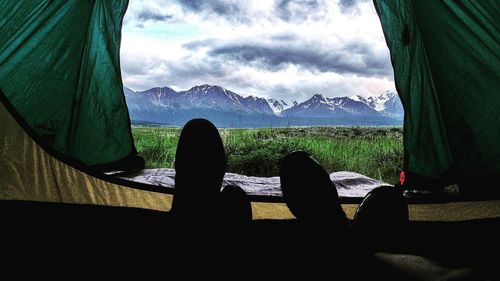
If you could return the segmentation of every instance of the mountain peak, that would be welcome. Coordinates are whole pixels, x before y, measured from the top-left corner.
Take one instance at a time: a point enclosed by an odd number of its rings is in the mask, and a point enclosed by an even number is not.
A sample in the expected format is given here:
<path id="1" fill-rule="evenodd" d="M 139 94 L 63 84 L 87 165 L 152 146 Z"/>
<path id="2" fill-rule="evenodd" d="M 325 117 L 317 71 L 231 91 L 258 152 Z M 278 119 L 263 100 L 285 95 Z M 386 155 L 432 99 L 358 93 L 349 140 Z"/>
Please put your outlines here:
<path id="1" fill-rule="evenodd" d="M 181 93 L 183 93 L 189 95 L 193 97 L 198 96 L 210 96 L 214 95 L 219 96 L 229 96 L 233 94 L 233 93 L 227 90 L 220 86 L 216 85 L 202 84 L 204 85 L 201 85 L 195 86 L 188 90 Z M 234 102 L 238 103 L 237 101 Z"/>
<path id="2" fill-rule="evenodd" d="M 218 87 L 218 85 L 203 84 L 201 85 L 196 86 L 194 87 L 207 88 L 211 88 Z"/>
<path id="3" fill-rule="evenodd" d="M 279 116 L 281 116 L 281 113 L 285 110 L 292 107 L 292 106 L 296 105 L 296 104 L 295 100 L 293 104 L 292 104 L 281 99 L 281 100 L 270 98 L 271 99 L 267 99 L 267 101 L 270 107 L 274 113 L 275 114 Z"/>
<path id="4" fill-rule="evenodd" d="M 389 100 L 398 96 L 397 92 L 394 90 L 389 90 L 376 97 L 377 98 L 380 100 Z"/>
<path id="5" fill-rule="evenodd" d="M 319 94 L 315 94 L 310 98 L 313 99 L 322 100 L 326 100 L 326 99 L 323 95 Z"/>
<path id="6" fill-rule="evenodd" d="M 125 94 L 129 94 L 134 93 L 134 94 L 137 92 L 129 88 L 124 86 L 123 89 Z"/>
<path id="7" fill-rule="evenodd" d="M 223 88 L 217 85 L 204 84 L 200 85 L 197 85 L 188 90 L 206 90 L 217 89 L 221 90 Z"/>
<path id="8" fill-rule="evenodd" d="M 359 95 L 355 95 L 348 97 L 352 100 L 360 102 L 366 103 L 366 98 Z"/>

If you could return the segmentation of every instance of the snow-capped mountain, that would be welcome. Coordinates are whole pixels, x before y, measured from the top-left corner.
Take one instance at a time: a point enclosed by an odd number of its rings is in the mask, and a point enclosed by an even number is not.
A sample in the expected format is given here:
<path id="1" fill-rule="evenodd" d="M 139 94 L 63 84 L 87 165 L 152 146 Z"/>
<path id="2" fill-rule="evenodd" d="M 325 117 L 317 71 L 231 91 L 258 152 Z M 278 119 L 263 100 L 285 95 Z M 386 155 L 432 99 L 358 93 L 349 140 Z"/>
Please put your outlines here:
<path id="1" fill-rule="evenodd" d="M 244 112 L 250 114 L 268 114 L 273 115 L 274 113 L 265 99 L 251 96 L 244 97 L 222 87 L 209 85 L 203 85 L 199 86 L 196 86 L 187 91 L 178 93 L 186 97 L 183 105 L 187 108 L 200 108 L 213 109 L 225 111 L 233 111 Z"/>
<path id="2" fill-rule="evenodd" d="M 171 102 L 175 97 L 176 92 L 172 89 L 168 87 L 159 88 L 159 87 L 153 88 L 143 92 L 135 92 L 128 88 L 124 86 L 124 91 L 126 99 L 128 106 L 133 108 L 139 111 L 146 110 L 150 110 L 154 107 L 168 107 L 171 103 Z"/>
<path id="3" fill-rule="evenodd" d="M 393 91 L 389 91 L 378 96 L 368 97 L 357 96 L 328 98 L 320 94 L 315 94 L 309 99 L 301 103 L 272 99 L 267 99 L 251 96 L 244 97 L 223 87 L 211 85 L 203 85 L 193 87 L 186 91 L 176 91 L 168 87 L 158 87 L 137 93 L 125 87 L 124 91 L 130 114 L 133 123 L 152 123 L 171 124 L 181 126 L 191 118 L 206 118 L 214 122 L 217 126 L 226 127 L 258 127 L 281 126 L 337 125 L 393 125 L 402 123 L 403 110 L 398 95 Z"/>
<path id="4" fill-rule="evenodd" d="M 283 116 L 294 117 L 307 117 L 322 118 L 343 117 L 347 117 L 351 115 L 356 116 L 363 116 L 367 117 L 380 115 L 379 113 L 365 103 L 346 97 L 327 98 L 320 94 L 316 94 L 308 100 L 290 108 L 282 112 Z"/>
<path id="5" fill-rule="evenodd" d="M 251 96 L 243 97 L 231 91 L 219 86 L 205 85 L 196 86 L 186 91 L 177 92 L 172 89 L 167 87 L 161 88 L 154 88 L 141 92 L 135 92 L 125 87 L 125 94 L 129 108 L 132 107 L 140 111 L 145 109 L 150 110 L 151 106 L 174 109 L 204 109 L 228 112 L 242 112 L 250 114 L 265 114 L 274 115 L 273 111 L 265 99 Z"/>
<path id="6" fill-rule="evenodd" d="M 358 95 L 350 97 L 353 100 L 359 101 L 364 103 L 378 112 L 383 114 L 387 116 L 398 118 L 403 118 L 404 114 L 404 110 L 401 102 L 397 92 L 393 90 L 390 90 L 378 96 L 364 97 Z"/>
<path id="7" fill-rule="evenodd" d="M 283 100 L 272 99 L 271 97 L 271 99 L 267 99 L 267 101 L 269 105 L 273 111 L 277 116 L 281 116 L 281 113 L 285 110 L 297 104 L 297 102 L 295 101 L 291 102 L 287 102 Z"/>

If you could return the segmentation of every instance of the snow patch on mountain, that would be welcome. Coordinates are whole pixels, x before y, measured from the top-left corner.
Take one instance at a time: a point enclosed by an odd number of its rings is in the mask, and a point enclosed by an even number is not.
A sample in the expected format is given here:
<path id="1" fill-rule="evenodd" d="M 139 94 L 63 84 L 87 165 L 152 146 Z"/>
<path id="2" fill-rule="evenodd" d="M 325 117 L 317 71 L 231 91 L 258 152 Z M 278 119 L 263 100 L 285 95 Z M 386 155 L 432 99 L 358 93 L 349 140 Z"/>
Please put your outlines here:
<path id="1" fill-rule="evenodd" d="M 271 99 L 267 99 L 267 101 L 269 105 L 273 111 L 277 116 L 280 116 L 283 111 L 291 107 L 298 102 L 295 101 L 291 102 L 287 102 L 283 100 L 272 99 L 271 97 Z"/>

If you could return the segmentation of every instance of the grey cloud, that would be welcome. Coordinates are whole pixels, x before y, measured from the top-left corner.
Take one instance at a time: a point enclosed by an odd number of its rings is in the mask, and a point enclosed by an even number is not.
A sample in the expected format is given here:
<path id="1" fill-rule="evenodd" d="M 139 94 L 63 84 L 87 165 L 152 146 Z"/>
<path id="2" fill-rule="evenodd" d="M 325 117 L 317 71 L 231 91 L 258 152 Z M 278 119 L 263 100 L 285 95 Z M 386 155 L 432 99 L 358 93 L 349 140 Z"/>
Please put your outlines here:
<path id="1" fill-rule="evenodd" d="M 350 52 L 359 53 L 365 53 L 370 51 L 370 48 L 368 44 L 357 42 L 348 42 L 343 48 L 343 50 L 349 50 Z"/>
<path id="2" fill-rule="evenodd" d="M 190 50 L 196 50 L 203 47 L 210 47 L 215 45 L 218 44 L 219 41 L 214 39 L 204 39 L 202 40 L 197 40 L 186 43 L 181 46 L 184 48 Z"/>
<path id="3" fill-rule="evenodd" d="M 291 33 L 283 33 L 281 34 L 273 35 L 269 38 L 273 41 L 287 41 L 291 42 L 292 41 L 298 40 L 301 38 L 295 34 Z"/>
<path id="4" fill-rule="evenodd" d="M 347 96 L 351 95 L 356 92 L 355 87 L 346 84 L 341 82 L 329 81 L 324 81 L 320 84 L 304 83 L 295 83 L 291 85 L 283 85 L 281 84 L 269 86 L 270 85 L 262 85 L 262 91 L 270 94 L 269 97 L 274 98 L 283 99 L 288 102 L 296 101 L 299 103 L 303 102 L 308 99 L 314 94 L 319 93 L 330 97 L 337 96 Z"/>
<path id="5" fill-rule="evenodd" d="M 124 75 L 126 76 L 131 75 L 129 76 L 145 75 L 149 73 L 150 65 L 150 64 L 146 59 L 146 61 L 142 59 L 131 56 L 122 56 L 121 59 L 121 69 Z"/>
<path id="6" fill-rule="evenodd" d="M 363 2 L 367 2 L 370 0 L 339 0 L 339 2 L 338 4 L 340 9 L 342 13 L 356 13 L 358 10 L 358 4 Z"/>
<path id="7" fill-rule="evenodd" d="M 238 22 L 244 22 L 249 20 L 249 16 L 244 6 L 244 1 L 226 0 L 177 0 L 177 1 L 185 11 L 189 11 L 201 14 L 203 14 L 208 17 L 215 15 L 224 18 L 229 21 Z"/>
<path id="8" fill-rule="evenodd" d="M 146 90 L 156 86 L 165 86 L 165 74 L 153 70 L 162 65 L 156 61 L 151 59 L 143 60 L 139 58 L 134 58 L 130 57 L 128 58 L 122 59 L 122 75 L 125 79 L 126 86 L 131 88 L 135 90 Z"/>
<path id="9" fill-rule="evenodd" d="M 215 46 L 209 53 L 209 55 L 240 63 L 275 71 L 282 69 L 292 64 L 311 71 L 328 72 L 333 72 L 341 74 L 353 74 L 365 77 L 383 77 L 392 75 L 392 70 L 390 65 L 385 58 L 374 53 L 367 44 L 358 42 L 348 44 L 337 50 L 325 47 L 320 44 L 305 43 L 269 45 L 263 44 L 251 44 L 247 43 L 241 44 L 230 44 L 219 46 Z"/>
<path id="10" fill-rule="evenodd" d="M 144 10 L 137 15 L 137 19 L 145 21 L 151 20 L 154 21 L 170 21 L 175 17 L 172 15 L 167 15 L 161 14 L 157 12 L 153 11 L 148 11 Z"/>
<path id="11" fill-rule="evenodd" d="M 277 16 L 281 19 L 285 21 L 295 21 L 304 20 L 310 17 L 317 17 L 325 12 L 324 4 L 325 4 L 323 0 L 278 0 L 275 4 L 275 11 Z"/>
<path id="12" fill-rule="evenodd" d="M 285 80 L 262 81 L 245 71 L 238 71 L 245 67 L 250 67 L 258 71 L 278 71 L 286 69 L 290 65 L 295 65 L 301 70 L 306 70 L 316 73 L 326 73 L 333 72 L 345 76 L 356 75 L 351 81 L 363 77 L 387 78 L 392 81 L 392 69 L 388 55 L 379 49 L 375 49 L 364 39 L 352 39 L 348 42 L 332 42 L 333 38 L 314 38 L 308 34 L 295 33 L 294 26 L 301 25 L 305 21 L 320 20 L 328 13 L 327 0 L 275 0 L 273 8 L 257 16 L 249 6 L 247 1 L 229 0 L 192 0 L 188 1 L 174 0 L 164 0 L 159 4 L 150 4 L 149 0 L 146 4 L 136 7 L 130 15 L 132 24 L 148 26 L 148 22 L 169 21 L 182 21 L 191 18 L 186 16 L 195 16 L 204 21 L 218 21 L 218 23 L 235 26 L 240 23 L 257 23 L 261 20 L 284 21 L 289 28 L 272 30 L 267 34 L 256 37 L 251 34 L 241 34 L 240 38 L 214 39 L 193 40 L 181 46 L 193 56 L 188 56 L 177 61 L 155 57 L 147 52 L 147 46 L 139 56 L 122 57 L 122 69 L 129 86 L 135 89 L 143 89 L 147 87 L 172 85 L 186 89 L 198 84 L 219 84 L 242 94 L 247 92 L 260 93 L 265 96 L 303 101 L 313 93 L 319 92 L 334 95 L 346 95 L 359 92 L 357 83 L 348 83 L 329 79 L 330 75 L 318 75 L 314 82 L 305 78 L 301 80 L 300 73 L 294 81 Z M 343 13 L 351 13 L 361 10 L 359 4 L 371 0 L 340 0 L 338 5 Z M 203 35 L 191 39 L 208 38 Z"/>
<path id="13" fill-rule="evenodd" d="M 177 85 L 189 88 L 198 84 L 212 83 L 219 84 L 217 79 L 221 80 L 230 75 L 233 70 L 229 68 L 221 62 L 213 61 L 208 59 L 200 60 L 187 57 L 180 61 L 169 61 L 158 58 L 151 58 L 144 60 L 137 58 L 132 58 L 124 59 L 122 63 L 122 72 L 124 77 L 128 77 L 130 81 L 141 81 L 137 84 L 128 83 L 129 87 L 146 90 L 143 85 L 150 85 L 147 87 Z"/>
<path id="14" fill-rule="evenodd" d="M 284 99 L 288 102 L 292 103 L 294 101 L 300 102 L 302 101 L 314 91 L 313 89 L 304 89 L 300 87 L 297 87 L 297 85 L 286 85 L 278 84 L 280 85 L 275 85 L 270 88 L 263 90 L 267 90 L 272 94 L 271 98 Z"/>
<path id="15" fill-rule="evenodd" d="M 271 20 L 280 19 L 289 22 L 300 22 L 309 19 L 319 19 L 325 17 L 328 12 L 326 8 L 325 0 L 275 0 L 274 9 L 266 13 L 258 15 L 248 9 L 248 4 L 246 1 L 230 0 L 178 0 L 174 2 L 181 7 L 184 12 L 188 12 L 195 13 L 209 20 L 218 19 L 223 19 L 229 22 L 235 22 L 245 24 L 250 24 L 260 17 L 265 17 Z"/>
<path id="16" fill-rule="evenodd" d="M 217 0 L 182 0 L 178 2 L 184 7 L 184 8 L 198 12 L 204 10 L 204 9 L 212 11 L 220 15 L 230 14 L 235 11 L 239 10 L 239 6 L 236 4 L 229 1 Z"/>
<path id="17" fill-rule="evenodd" d="M 220 77 L 225 76 L 229 74 L 231 70 L 226 67 L 223 62 L 212 61 L 208 59 L 200 60 L 186 58 L 182 62 L 170 64 L 169 67 L 169 73 L 173 74 L 178 77 Z"/>
<path id="18" fill-rule="evenodd" d="M 351 8 L 355 6 L 357 2 L 357 0 L 339 0 L 339 6 L 343 9 L 347 9 Z"/>

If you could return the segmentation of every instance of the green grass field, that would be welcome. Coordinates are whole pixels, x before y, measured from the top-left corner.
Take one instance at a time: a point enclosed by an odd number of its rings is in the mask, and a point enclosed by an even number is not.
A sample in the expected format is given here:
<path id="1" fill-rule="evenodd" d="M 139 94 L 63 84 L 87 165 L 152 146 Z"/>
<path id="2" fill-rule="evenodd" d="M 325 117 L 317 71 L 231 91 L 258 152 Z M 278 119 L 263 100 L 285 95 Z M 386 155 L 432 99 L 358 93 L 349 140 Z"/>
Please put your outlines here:
<path id="1" fill-rule="evenodd" d="M 403 159 L 402 128 L 372 127 L 309 127 L 307 128 L 247 129 L 220 129 L 220 133 L 224 143 L 229 164 L 228 172 L 257 176 L 278 176 L 278 160 L 293 150 L 303 150 L 308 152 L 324 166 L 329 172 L 340 171 L 354 171 L 392 184 L 398 181 Z M 181 129 L 173 128 L 141 127 L 133 127 L 132 129 L 138 151 L 146 159 L 146 168 L 173 167 L 177 142 Z"/>

